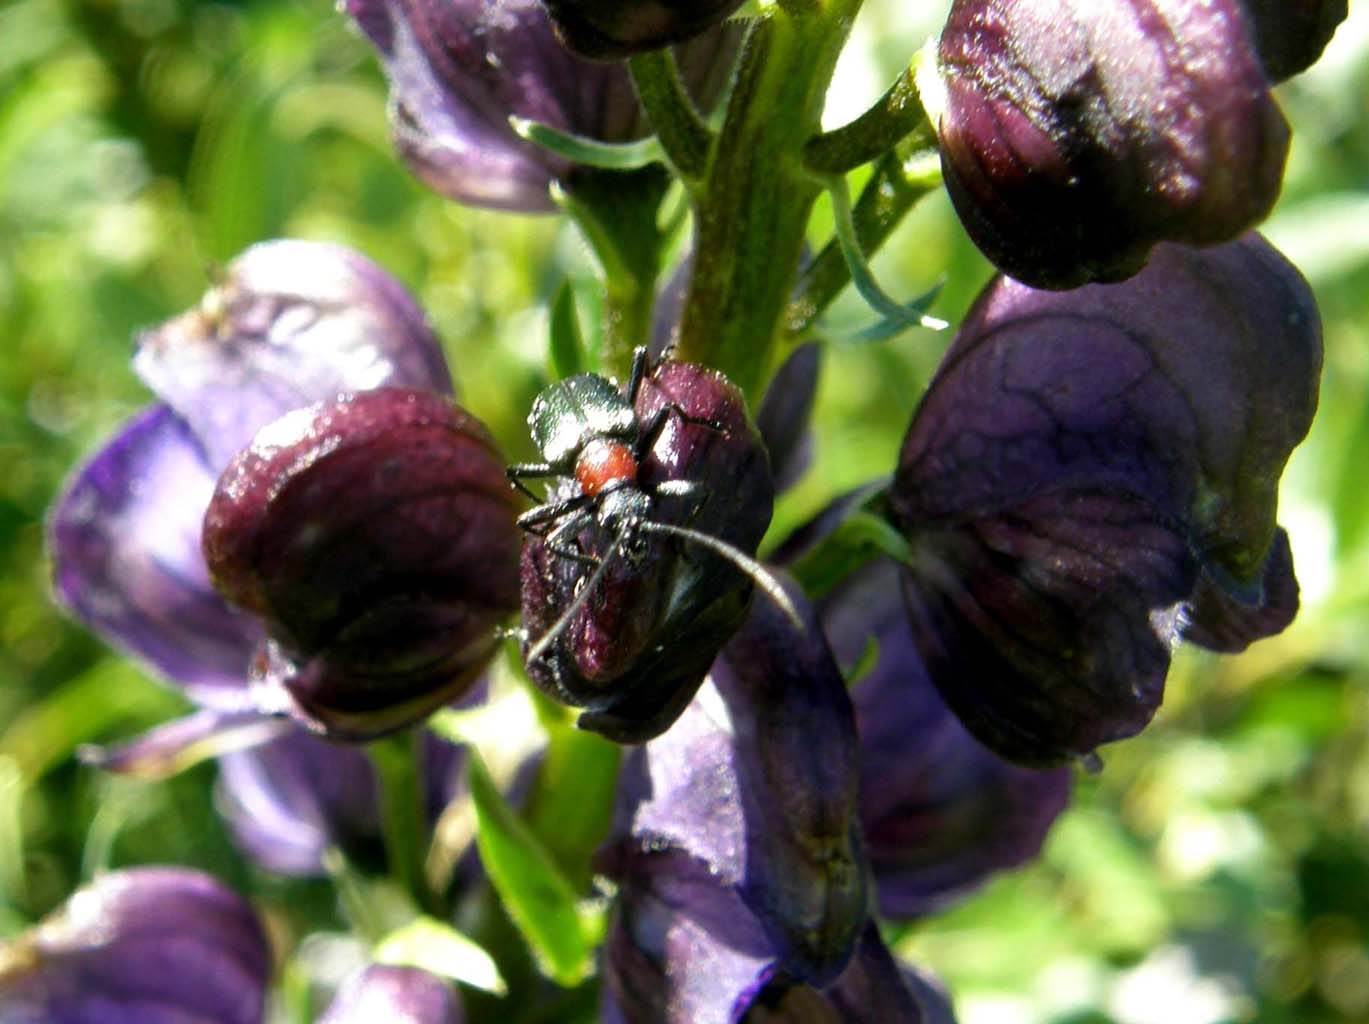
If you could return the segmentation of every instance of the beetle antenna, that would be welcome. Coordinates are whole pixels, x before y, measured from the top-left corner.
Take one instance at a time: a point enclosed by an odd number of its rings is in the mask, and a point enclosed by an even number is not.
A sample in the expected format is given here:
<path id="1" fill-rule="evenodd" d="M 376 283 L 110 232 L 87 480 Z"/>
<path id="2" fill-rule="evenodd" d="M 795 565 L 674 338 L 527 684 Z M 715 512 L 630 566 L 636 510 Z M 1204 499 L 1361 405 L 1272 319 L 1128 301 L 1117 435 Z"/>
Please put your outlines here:
<path id="1" fill-rule="evenodd" d="M 573 618 L 583 607 L 606 573 L 611 563 L 611 558 L 628 539 L 634 526 L 630 521 L 620 529 L 608 551 L 600 559 L 599 564 L 580 591 L 557 619 L 528 650 L 524 657 L 525 664 L 531 665 L 544 655 L 546 650 L 565 629 Z"/>
<path id="2" fill-rule="evenodd" d="M 645 531 L 676 535 L 705 547 L 730 561 L 750 577 L 755 584 L 770 599 L 798 630 L 802 631 L 806 629 L 804 621 L 780 583 L 763 565 L 734 546 L 712 535 L 681 526 L 643 519 L 637 526 Z"/>

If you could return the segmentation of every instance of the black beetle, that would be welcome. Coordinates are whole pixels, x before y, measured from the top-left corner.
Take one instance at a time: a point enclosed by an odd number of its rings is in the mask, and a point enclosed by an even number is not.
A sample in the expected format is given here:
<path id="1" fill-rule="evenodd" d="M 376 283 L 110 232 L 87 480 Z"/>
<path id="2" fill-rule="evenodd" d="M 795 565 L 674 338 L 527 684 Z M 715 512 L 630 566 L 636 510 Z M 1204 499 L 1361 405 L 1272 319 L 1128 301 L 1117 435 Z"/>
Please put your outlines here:
<path id="1" fill-rule="evenodd" d="M 559 477 L 546 499 L 517 522 L 537 539 L 524 549 L 524 660 L 535 682 L 569 704 L 592 707 L 634 687 L 648 667 L 660 676 L 658 661 L 680 636 L 721 646 L 740 620 L 745 603 L 713 564 L 685 554 L 676 545 L 648 543 L 648 536 L 676 539 L 709 551 L 739 569 L 789 615 L 793 607 L 772 577 L 750 556 L 768 521 L 773 491 L 763 447 L 739 391 L 716 370 L 665 359 L 653 367 L 645 349 L 636 351 L 625 391 L 603 376 L 579 373 L 545 389 L 534 402 L 528 424 L 545 461 L 512 465 L 507 472 L 514 485 L 535 498 L 523 481 Z M 718 603 L 717 615 L 704 611 Z"/>

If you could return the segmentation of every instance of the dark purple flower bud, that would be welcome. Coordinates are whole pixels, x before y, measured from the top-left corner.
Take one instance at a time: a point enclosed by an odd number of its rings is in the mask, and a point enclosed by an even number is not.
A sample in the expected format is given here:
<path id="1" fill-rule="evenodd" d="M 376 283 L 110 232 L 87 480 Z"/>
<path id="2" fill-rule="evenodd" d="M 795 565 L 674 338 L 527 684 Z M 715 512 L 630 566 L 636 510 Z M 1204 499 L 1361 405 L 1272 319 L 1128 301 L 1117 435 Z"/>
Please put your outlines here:
<path id="1" fill-rule="evenodd" d="M 742 0 L 543 0 L 558 34 L 567 46 L 588 58 L 606 60 L 623 58 L 641 52 L 656 49 L 698 35 L 727 18 L 741 5 Z"/>
<path id="2" fill-rule="evenodd" d="M 1253 25 L 1255 44 L 1266 71 L 1273 82 L 1280 82 L 1307 69 L 1319 58 L 1339 25 L 1348 15 L 1348 0 L 1243 0 Z"/>
<path id="3" fill-rule="evenodd" d="M 671 730 L 634 753 L 625 767 L 612 843 L 601 862 L 610 875 L 678 873 L 678 867 L 638 864 L 638 859 L 676 855 L 699 869 L 708 889 L 723 887 L 740 899 L 764 957 L 781 961 L 793 975 L 824 983 L 842 971 L 866 915 L 866 884 L 856 822 L 855 724 L 844 682 L 810 610 L 803 604 L 806 626 L 802 635 L 770 600 L 756 600 L 746 622 L 715 665 L 711 679 Z"/>
<path id="4" fill-rule="evenodd" d="M 972 309 L 906 435 L 889 503 L 912 548 L 905 589 L 916 640 L 931 678 L 974 735 L 1002 755 L 1028 763 L 1057 761 L 1140 731 L 1159 704 L 1172 644 L 1187 616 L 1196 639 L 1227 633 L 1239 604 L 1244 642 L 1286 622 L 1292 581 L 1275 520 L 1278 479 L 1289 454 L 1307 431 L 1316 404 L 1321 356 L 1320 323 L 1310 291 L 1298 272 L 1264 241 L 1253 235 L 1207 251 L 1162 245 L 1143 272 L 1125 284 L 1091 286 L 1067 293 L 1038 292 L 1003 277 L 992 282 Z M 1225 592 L 1220 604 L 1205 587 Z"/>
<path id="5" fill-rule="evenodd" d="M 434 975 L 416 968 L 372 965 L 346 982 L 317 1024 L 378 1024 L 383 1021 L 398 1024 L 461 1024 L 465 1019 L 457 994 L 451 985 Z"/>
<path id="6" fill-rule="evenodd" d="M 751 556 L 769 524 L 774 495 L 765 451 L 738 389 L 718 372 L 693 364 L 670 361 L 659 363 L 641 384 L 633 410 L 637 437 L 664 410 L 664 422 L 653 446 L 630 476 L 616 481 L 616 489 L 586 503 L 586 519 L 574 542 L 585 556 L 607 563 L 587 599 L 579 597 L 596 573 L 595 566 L 552 547 L 542 536 L 528 535 L 522 559 L 522 607 L 525 655 L 550 637 L 543 652 L 527 659 L 530 678 L 553 698 L 585 710 L 578 724 L 622 742 L 642 742 L 664 731 L 688 704 L 717 653 L 743 620 L 752 589 L 751 580 L 730 561 L 694 540 L 652 532 L 652 522 L 691 529 Z M 641 514 L 628 529 L 609 522 L 608 499 L 633 501 L 642 498 Z M 584 497 L 581 484 L 568 479 L 550 500 Z M 579 598 L 581 603 L 569 620 L 557 626 Z"/>
<path id="7" fill-rule="evenodd" d="M 347 0 L 346 8 L 379 51 L 391 84 L 391 123 L 396 147 L 413 172 L 435 190 L 459 202 L 529 212 L 553 210 L 548 186 L 573 174 L 573 164 L 518 136 L 508 123 L 511 116 L 539 122 L 561 131 L 606 142 L 621 142 L 643 137 L 648 129 L 624 66 L 591 63 L 568 52 L 556 38 L 541 3 L 530 0 Z M 683 47 L 678 56 L 684 79 L 701 106 L 710 107 L 723 87 L 740 39 L 737 32 L 722 28 Z"/>
<path id="8" fill-rule="evenodd" d="M 141 336 L 134 367 L 162 401 L 134 419 L 74 477 L 50 514 L 49 531 L 56 597 L 76 616 L 107 640 L 183 689 L 194 702 L 228 712 L 247 707 L 247 665 L 262 637 L 258 622 L 227 607 L 210 586 L 200 547 L 201 524 L 217 478 L 232 457 L 260 428 L 286 412 L 352 390 L 391 385 L 450 392 L 450 380 L 440 348 L 417 306 L 393 278 L 355 253 L 333 245 L 278 240 L 254 246 L 233 262 L 200 307 Z"/>
<path id="9" fill-rule="evenodd" d="M 1117 281 L 1138 271 L 1155 243 L 1166 240 L 1205 245 L 1232 240 L 1264 217 L 1278 195 L 1288 143 L 1288 128 L 1273 99 L 1253 46 L 1241 0 L 1131 0 L 1107 3 L 1086 0 L 956 0 L 939 41 L 939 83 L 923 98 L 938 117 L 944 181 L 973 242 L 1005 273 L 1041 288 L 1069 288 L 1091 281 Z"/>
<path id="10" fill-rule="evenodd" d="M 204 554 L 216 587 L 230 602 L 263 618 L 270 640 L 255 668 L 270 684 L 285 688 L 293 714 L 309 727 L 337 738 L 369 738 L 405 726 L 462 694 L 478 677 L 498 646 L 497 626 L 518 608 L 518 531 L 514 524 L 516 508 L 497 448 L 482 425 L 443 396 L 423 391 L 389 388 L 346 395 L 290 414 L 264 428 L 223 474 L 204 520 Z"/>
<path id="11" fill-rule="evenodd" d="M 180 868 L 150 867 L 113 872 L 74 894 L 57 914 L 0 951 L 0 1018 L 9 1024 L 177 1024 L 188 1021 L 213 1021 L 217 1024 L 261 1024 L 271 965 L 270 950 L 257 916 L 243 899 L 207 875 Z"/>
<path id="12" fill-rule="evenodd" d="M 931 914 L 976 888 L 995 872 L 1020 866 L 1036 857 L 1051 825 L 1067 804 L 1070 790 L 1069 768 L 1042 772 L 1012 766 L 987 750 L 966 731 L 934 688 L 921 661 L 902 606 L 898 568 L 891 562 L 880 560 L 850 577 L 823 602 L 823 617 L 834 651 L 843 663 L 855 664 L 869 642 L 878 644 L 876 663 L 852 688 L 859 740 L 860 788 L 859 814 L 881 914 L 894 919 Z"/>

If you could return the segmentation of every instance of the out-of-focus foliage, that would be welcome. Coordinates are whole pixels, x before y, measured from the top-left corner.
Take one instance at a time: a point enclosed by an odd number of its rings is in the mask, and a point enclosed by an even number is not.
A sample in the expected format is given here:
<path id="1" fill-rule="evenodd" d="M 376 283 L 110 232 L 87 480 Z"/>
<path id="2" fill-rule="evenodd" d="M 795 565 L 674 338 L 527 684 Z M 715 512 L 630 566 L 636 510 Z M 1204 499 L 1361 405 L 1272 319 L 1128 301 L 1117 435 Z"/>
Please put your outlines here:
<path id="1" fill-rule="evenodd" d="M 250 879 L 211 808 L 212 765 L 155 786 L 105 777 L 74 762 L 80 743 L 129 735 L 176 714 L 178 701 L 62 617 L 49 601 L 42 547 L 43 513 L 64 476 L 114 425 L 147 401 L 128 367 L 132 332 L 190 306 L 220 266 L 251 242 L 287 234 L 352 244 L 403 279 L 422 300 L 447 348 L 463 402 L 488 423 L 512 458 L 532 456 L 522 418 L 546 376 L 547 307 L 565 276 L 591 297 L 590 263 L 575 231 L 559 221 L 461 209 L 422 190 L 389 151 L 381 76 L 367 47 L 327 0 L 8 0 L 0 5 L 0 604 L 0 938 L 18 932 L 102 866 L 172 861 L 206 869 L 239 886 Z M 1354 8 L 1319 65 L 1279 90 L 1296 135 L 1285 191 L 1267 233 L 1308 274 L 1326 318 L 1326 367 L 1320 415 L 1287 476 L 1281 502 L 1303 588 L 1303 611 L 1291 630 L 1230 661 L 1183 652 L 1155 729 L 1107 750 L 1105 771 L 1084 781 L 1037 866 L 1001 880 L 961 908 L 894 936 L 901 952 L 944 974 L 966 1024 L 1205 1024 L 1251 1020 L 1308 1024 L 1369 1020 L 1369 373 L 1369 10 Z M 902 431 L 947 338 L 917 331 L 885 346 L 830 345 L 818 401 L 815 467 L 776 507 L 777 537 L 836 493 L 891 469 Z M 913 213 L 875 264 L 887 287 L 912 296 L 946 274 L 936 312 L 955 322 L 989 273 L 938 196 Z M 868 0 L 831 101 L 833 124 L 860 110 L 944 16 L 944 4 Z M 287 948 L 337 918 L 328 885 L 252 878 Z M 837 328 L 869 317 L 846 300 L 830 316 Z M 292 968 L 283 1005 L 295 1006 Z"/>

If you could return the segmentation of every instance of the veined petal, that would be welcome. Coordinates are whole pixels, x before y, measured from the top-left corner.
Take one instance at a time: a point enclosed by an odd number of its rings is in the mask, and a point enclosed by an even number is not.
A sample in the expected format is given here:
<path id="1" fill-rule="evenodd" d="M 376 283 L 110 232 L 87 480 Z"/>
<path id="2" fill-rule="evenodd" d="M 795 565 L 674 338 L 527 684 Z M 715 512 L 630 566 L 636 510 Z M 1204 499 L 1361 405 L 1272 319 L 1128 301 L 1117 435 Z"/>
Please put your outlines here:
<path id="1" fill-rule="evenodd" d="M 222 282 L 211 288 L 198 307 L 140 335 L 134 367 L 143 379 L 184 420 L 203 447 L 212 475 L 216 476 L 262 427 L 291 411 L 348 392 L 395 386 L 452 394 L 451 378 L 439 343 L 414 300 L 393 277 L 359 254 L 342 246 L 298 240 L 276 240 L 249 247 L 227 267 Z"/>
<path id="2" fill-rule="evenodd" d="M 260 923 L 248 903 L 208 875 L 181 868 L 149 867 L 112 872 L 70 897 L 63 909 L 0 953 L 0 1019 L 22 1024 L 260 1024 L 271 967 L 270 951 Z"/>
<path id="3" fill-rule="evenodd" d="M 51 512 L 48 527 L 56 596 L 72 613 L 113 644 L 150 665 L 157 674 L 179 686 L 198 704 L 225 709 L 245 707 L 246 665 L 264 633 L 254 620 L 232 609 L 213 591 L 200 551 L 200 523 L 215 483 L 197 439 L 171 409 L 159 405 L 134 418 L 108 446 L 77 472 Z"/>

